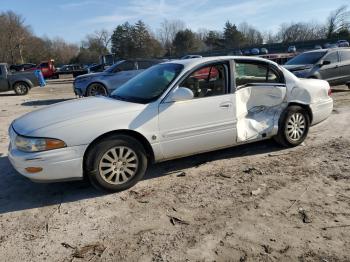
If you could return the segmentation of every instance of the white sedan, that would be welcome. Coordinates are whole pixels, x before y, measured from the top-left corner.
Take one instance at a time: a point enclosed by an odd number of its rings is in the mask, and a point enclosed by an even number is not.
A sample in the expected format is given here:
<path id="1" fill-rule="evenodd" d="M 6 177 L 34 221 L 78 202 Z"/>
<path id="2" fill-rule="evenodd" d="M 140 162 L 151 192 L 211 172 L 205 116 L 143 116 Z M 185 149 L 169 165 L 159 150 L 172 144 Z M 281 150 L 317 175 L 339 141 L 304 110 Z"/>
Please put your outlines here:
<path id="1" fill-rule="evenodd" d="M 109 191 L 120 191 L 132 186 L 143 177 L 149 164 L 265 139 L 273 138 L 283 146 L 296 146 L 303 142 L 308 133 L 309 127 L 324 120 L 331 114 L 333 106 L 329 84 L 325 81 L 312 79 L 299 79 L 282 67 L 270 61 L 256 58 L 226 56 L 172 61 L 151 67 L 114 91 L 110 97 L 93 97 L 60 103 L 27 114 L 15 120 L 9 128 L 10 139 L 9 158 L 12 164 L 18 172 L 34 181 L 53 181 L 89 178 L 93 185 Z"/>

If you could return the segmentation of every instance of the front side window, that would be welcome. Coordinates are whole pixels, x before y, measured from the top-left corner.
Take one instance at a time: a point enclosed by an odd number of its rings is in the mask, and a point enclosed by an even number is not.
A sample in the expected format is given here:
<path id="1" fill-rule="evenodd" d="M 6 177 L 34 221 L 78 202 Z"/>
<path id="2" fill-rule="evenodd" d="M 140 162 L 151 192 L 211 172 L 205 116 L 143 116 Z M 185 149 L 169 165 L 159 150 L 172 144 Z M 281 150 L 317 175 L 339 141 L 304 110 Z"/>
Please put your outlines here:
<path id="1" fill-rule="evenodd" d="M 350 62 L 350 50 L 340 50 L 339 52 L 341 61 L 345 61 Z"/>
<path id="2" fill-rule="evenodd" d="M 331 53 L 326 55 L 323 60 L 325 61 L 329 61 L 331 64 L 336 63 L 338 63 L 338 56 L 337 52 L 333 52 Z"/>
<path id="3" fill-rule="evenodd" d="M 180 73 L 183 69 L 183 65 L 179 64 L 168 63 L 156 65 L 144 71 L 128 81 L 117 89 L 112 93 L 111 97 L 116 99 L 121 100 L 138 103 L 148 103 L 154 101 L 160 97 L 167 89 Z"/>
<path id="4" fill-rule="evenodd" d="M 239 61 L 235 63 L 235 79 L 237 87 L 241 87 L 248 84 L 259 83 L 282 83 L 283 81 L 277 71 L 271 67 L 267 64 L 263 63 L 245 62 L 239 62 Z"/>
<path id="5" fill-rule="evenodd" d="M 214 96 L 226 94 L 227 90 L 227 84 L 228 80 L 227 73 L 228 72 L 226 64 L 216 64 L 214 65 L 207 66 L 195 71 L 182 82 L 179 86 L 189 88 L 193 93 L 195 98 Z"/>

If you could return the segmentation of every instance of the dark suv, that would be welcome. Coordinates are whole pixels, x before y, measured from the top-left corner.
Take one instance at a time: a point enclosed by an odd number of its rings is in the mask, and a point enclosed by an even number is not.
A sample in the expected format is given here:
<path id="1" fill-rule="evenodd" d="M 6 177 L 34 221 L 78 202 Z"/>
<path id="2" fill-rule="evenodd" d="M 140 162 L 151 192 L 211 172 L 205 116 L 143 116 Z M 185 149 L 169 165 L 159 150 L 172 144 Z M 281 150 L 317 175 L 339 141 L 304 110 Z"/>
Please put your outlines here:
<path id="1" fill-rule="evenodd" d="M 299 55 L 288 61 L 284 66 L 284 67 L 290 71 L 298 77 L 303 78 L 314 78 L 326 80 L 332 85 L 339 85 L 346 84 L 350 88 L 350 48 L 333 48 L 331 49 L 323 49 L 306 52 Z"/>

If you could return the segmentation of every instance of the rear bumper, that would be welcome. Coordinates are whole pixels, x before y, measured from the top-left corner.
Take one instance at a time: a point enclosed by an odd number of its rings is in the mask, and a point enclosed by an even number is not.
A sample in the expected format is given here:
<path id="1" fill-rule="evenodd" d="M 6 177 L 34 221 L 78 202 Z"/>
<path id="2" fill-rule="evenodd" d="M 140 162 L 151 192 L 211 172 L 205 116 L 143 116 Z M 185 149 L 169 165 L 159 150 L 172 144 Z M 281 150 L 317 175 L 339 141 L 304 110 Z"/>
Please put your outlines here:
<path id="1" fill-rule="evenodd" d="M 312 104 L 310 106 L 313 116 L 313 120 L 311 124 L 314 125 L 319 123 L 323 121 L 328 118 L 331 114 L 333 109 L 333 100 L 332 98 L 328 98 L 330 99 L 320 101 Z"/>
<path id="2" fill-rule="evenodd" d="M 8 156 L 11 163 L 16 170 L 22 175 L 34 181 L 41 182 L 50 182 L 70 180 L 77 180 L 83 178 L 83 156 L 86 148 L 85 144 L 84 146 L 77 146 L 43 152 L 31 153 L 26 153 L 10 147 Z M 29 173 L 24 169 L 28 167 L 41 167 L 43 171 L 36 173 Z"/>

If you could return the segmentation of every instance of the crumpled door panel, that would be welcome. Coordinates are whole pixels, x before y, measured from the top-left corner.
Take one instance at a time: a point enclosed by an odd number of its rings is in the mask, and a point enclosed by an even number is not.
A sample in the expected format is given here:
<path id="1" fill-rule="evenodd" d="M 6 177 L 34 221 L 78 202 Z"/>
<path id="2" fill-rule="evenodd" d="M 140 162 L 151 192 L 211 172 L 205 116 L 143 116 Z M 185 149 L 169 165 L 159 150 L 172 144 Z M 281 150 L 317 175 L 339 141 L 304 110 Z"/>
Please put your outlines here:
<path id="1" fill-rule="evenodd" d="M 236 91 L 237 119 L 237 142 L 247 141 L 257 139 L 263 136 L 263 134 L 267 135 L 273 132 L 276 120 L 282 111 L 286 93 L 286 86 L 260 86 L 249 86 Z"/>

